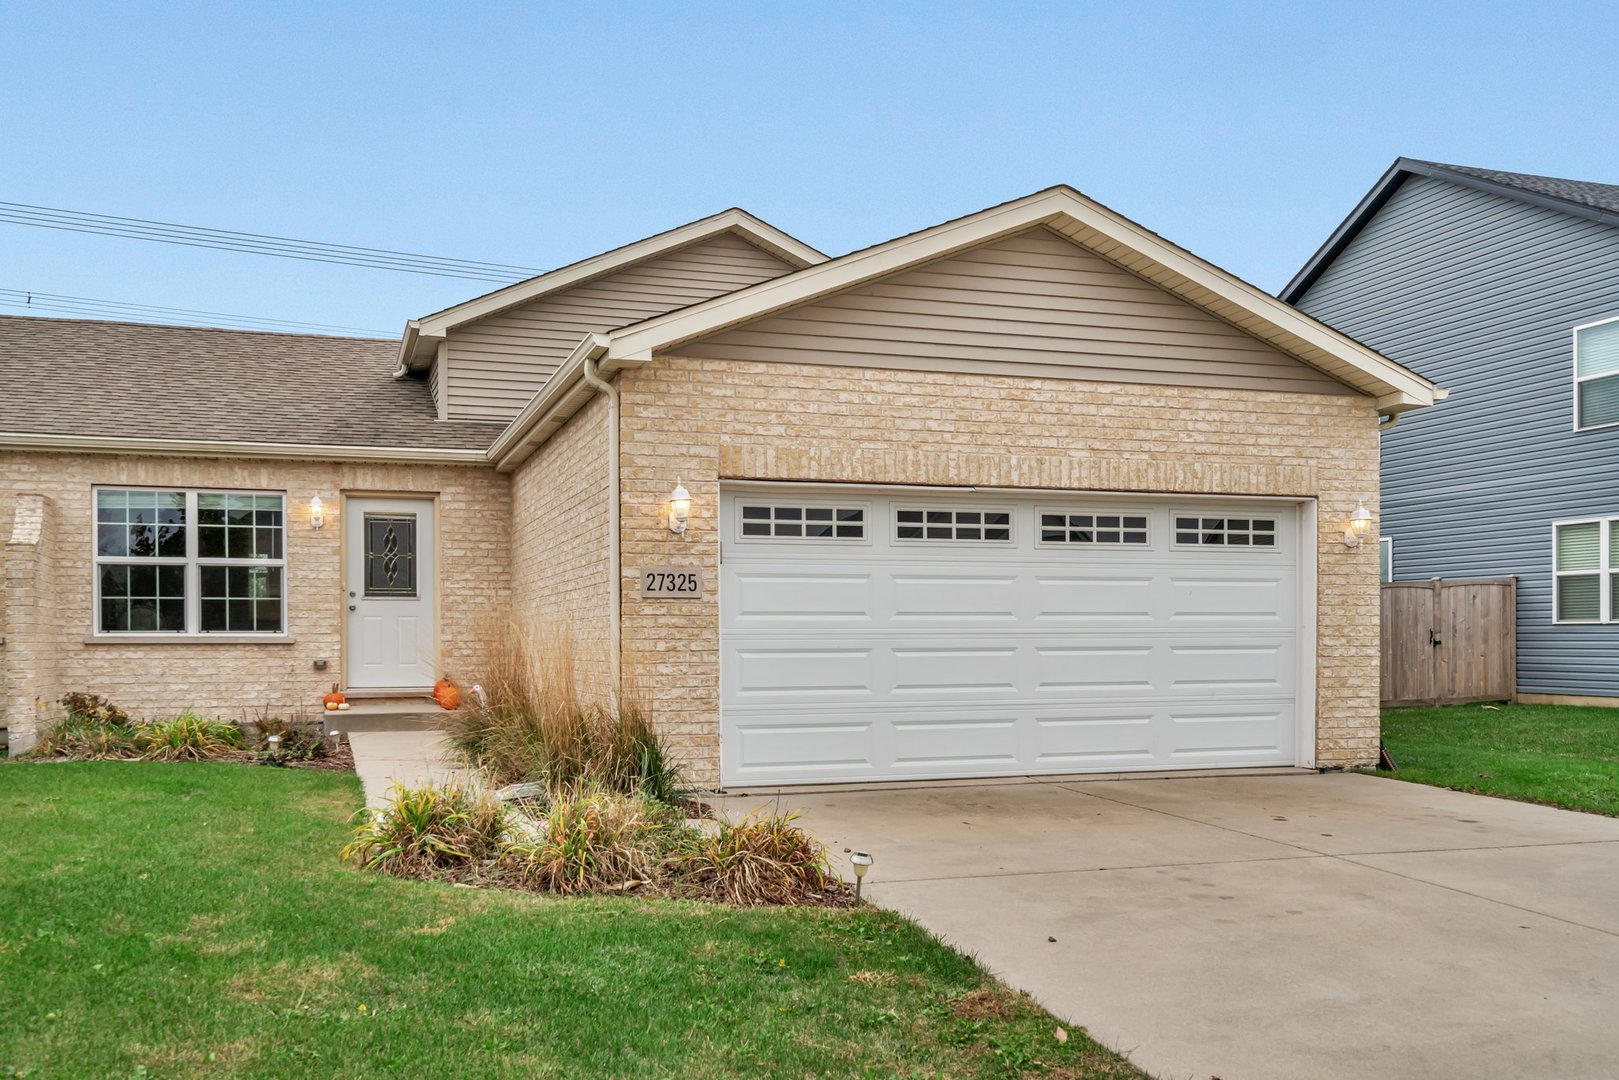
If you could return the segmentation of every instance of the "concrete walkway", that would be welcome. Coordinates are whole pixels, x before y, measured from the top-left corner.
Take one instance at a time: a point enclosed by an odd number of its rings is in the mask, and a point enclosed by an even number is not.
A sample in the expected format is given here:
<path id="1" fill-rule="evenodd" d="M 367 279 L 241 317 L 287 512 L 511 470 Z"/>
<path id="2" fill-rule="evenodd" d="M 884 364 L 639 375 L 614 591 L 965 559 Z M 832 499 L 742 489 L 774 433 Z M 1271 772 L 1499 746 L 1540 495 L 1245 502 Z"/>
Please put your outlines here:
<path id="1" fill-rule="evenodd" d="M 347 737 L 353 750 L 356 771 L 362 782 L 367 805 L 374 805 L 381 800 L 395 781 L 414 788 L 433 782 L 440 783 L 465 774 L 451 756 L 441 734 L 434 730 L 381 730 L 377 731 L 349 731 Z"/>
<path id="2" fill-rule="evenodd" d="M 873 900 L 911 915 L 1158 1077 L 1266 1078 L 1613 1077 L 1619 1057 L 1619 820 L 1457 793 L 1372 776 L 1293 774 L 1218 778 L 976 782 L 792 791 L 781 796 L 840 857 L 845 848 L 870 850 L 877 861 L 867 882 Z M 733 815 L 775 800 L 756 790 L 719 801 Z"/>

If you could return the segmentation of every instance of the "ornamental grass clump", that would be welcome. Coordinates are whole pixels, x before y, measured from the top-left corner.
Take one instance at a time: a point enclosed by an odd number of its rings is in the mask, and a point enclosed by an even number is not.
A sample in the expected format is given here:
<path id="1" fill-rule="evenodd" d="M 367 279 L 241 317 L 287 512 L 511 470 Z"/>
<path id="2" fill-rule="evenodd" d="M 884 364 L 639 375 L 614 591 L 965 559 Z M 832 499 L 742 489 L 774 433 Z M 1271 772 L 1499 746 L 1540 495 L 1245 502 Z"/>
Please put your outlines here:
<path id="1" fill-rule="evenodd" d="M 458 753 L 498 785 L 540 781 L 553 789 L 586 784 L 625 794 L 641 793 L 668 803 L 680 802 L 686 789 L 681 770 L 654 729 L 648 709 L 634 700 L 607 705 L 587 699 L 581 692 L 571 637 L 553 630 L 532 631 L 507 623 L 497 635 L 473 691 L 463 694 L 461 706 L 446 719 L 446 736 Z"/>
<path id="2" fill-rule="evenodd" d="M 742 906 L 799 904 L 823 899 L 839 885 L 829 866 L 824 846 L 795 824 L 798 815 L 756 811 L 738 822 L 722 821 L 713 833 L 694 830 L 684 834 L 670 857 L 670 867 L 683 892 Z"/>
<path id="3" fill-rule="evenodd" d="M 476 874 L 500 853 L 507 831 L 507 811 L 491 794 L 453 782 L 411 789 L 396 783 L 380 806 L 360 813 L 367 815 L 350 842 L 341 851 L 342 858 L 362 868 L 401 877 L 431 879 L 460 878 Z"/>
<path id="4" fill-rule="evenodd" d="M 245 748 L 240 727 L 221 719 L 202 717 L 188 709 L 174 718 L 136 726 L 132 745 L 144 759 L 159 761 L 198 761 L 230 755 Z"/>
<path id="5" fill-rule="evenodd" d="M 555 790 L 545 816 L 535 821 L 529 837 L 508 842 L 500 860 L 501 868 L 514 876 L 519 885 L 565 894 L 624 891 L 655 885 L 665 856 L 683 824 L 677 812 L 649 798 L 615 792 L 586 783 Z"/>

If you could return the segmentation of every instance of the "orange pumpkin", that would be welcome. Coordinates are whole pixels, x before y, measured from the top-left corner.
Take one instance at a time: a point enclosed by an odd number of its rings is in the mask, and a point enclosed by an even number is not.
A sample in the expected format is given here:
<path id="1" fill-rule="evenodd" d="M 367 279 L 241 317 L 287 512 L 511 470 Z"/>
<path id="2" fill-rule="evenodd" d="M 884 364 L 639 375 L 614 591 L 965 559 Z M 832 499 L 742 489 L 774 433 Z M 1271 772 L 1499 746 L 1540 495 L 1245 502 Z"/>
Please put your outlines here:
<path id="1" fill-rule="evenodd" d="M 461 702 L 461 692 L 458 686 L 446 676 L 436 682 L 433 692 L 434 699 L 443 709 L 452 711 L 458 708 Z"/>
<path id="2" fill-rule="evenodd" d="M 339 684 L 334 682 L 330 693 L 326 694 L 322 699 L 323 704 L 328 711 L 334 711 L 347 702 L 346 696 L 339 691 Z"/>

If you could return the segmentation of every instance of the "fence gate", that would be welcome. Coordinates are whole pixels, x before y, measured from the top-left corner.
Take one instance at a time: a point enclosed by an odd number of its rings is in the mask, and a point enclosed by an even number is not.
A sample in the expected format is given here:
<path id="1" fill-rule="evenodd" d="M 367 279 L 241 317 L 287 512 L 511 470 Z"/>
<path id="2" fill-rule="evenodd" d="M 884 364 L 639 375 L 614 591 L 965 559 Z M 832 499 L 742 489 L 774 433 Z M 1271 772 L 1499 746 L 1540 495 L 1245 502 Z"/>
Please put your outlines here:
<path id="1" fill-rule="evenodd" d="M 1444 704 L 1516 699 L 1516 577 L 1486 579 L 1386 582 L 1381 585 L 1381 700 L 1384 705 Z"/>

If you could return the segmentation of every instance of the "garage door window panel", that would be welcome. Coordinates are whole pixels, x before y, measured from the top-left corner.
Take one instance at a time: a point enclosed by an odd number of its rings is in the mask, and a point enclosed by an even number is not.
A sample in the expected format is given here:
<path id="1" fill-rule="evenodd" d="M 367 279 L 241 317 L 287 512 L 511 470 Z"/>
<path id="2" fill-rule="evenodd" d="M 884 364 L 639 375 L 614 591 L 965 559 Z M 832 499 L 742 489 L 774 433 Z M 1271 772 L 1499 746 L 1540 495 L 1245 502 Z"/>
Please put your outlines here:
<path id="1" fill-rule="evenodd" d="M 1207 547 L 1276 549 L 1277 545 L 1277 520 L 1269 517 L 1214 516 L 1194 516 L 1177 514 L 1174 518 L 1174 546 L 1180 548 Z"/>
<path id="2" fill-rule="evenodd" d="M 791 505 L 778 503 L 751 502 L 741 505 L 740 524 L 740 538 L 751 540 L 783 539 L 788 540 L 837 541 L 864 540 L 867 508 L 860 506 Z"/>
<path id="3" fill-rule="evenodd" d="M 900 543 L 963 542 L 1009 545 L 1013 539 L 1012 511 L 1005 507 L 987 508 L 979 507 L 954 509 L 922 507 L 897 507 L 895 511 L 895 540 Z"/>
<path id="4" fill-rule="evenodd" d="M 1043 508 L 1037 511 L 1039 526 L 1038 545 L 1055 545 L 1146 546 L 1150 544 L 1149 517 L 1144 514 L 1124 513 L 1113 511 L 1073 510 Z"/>

